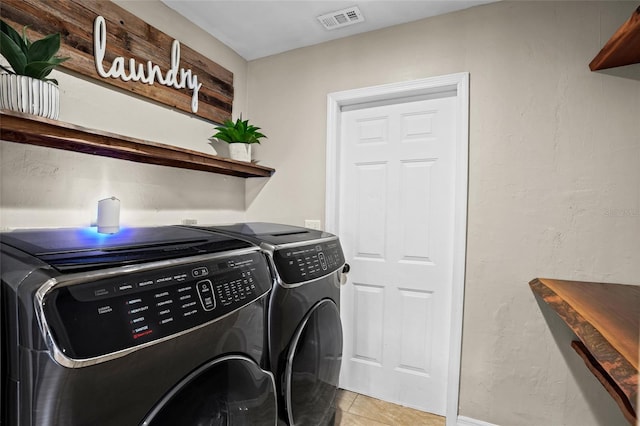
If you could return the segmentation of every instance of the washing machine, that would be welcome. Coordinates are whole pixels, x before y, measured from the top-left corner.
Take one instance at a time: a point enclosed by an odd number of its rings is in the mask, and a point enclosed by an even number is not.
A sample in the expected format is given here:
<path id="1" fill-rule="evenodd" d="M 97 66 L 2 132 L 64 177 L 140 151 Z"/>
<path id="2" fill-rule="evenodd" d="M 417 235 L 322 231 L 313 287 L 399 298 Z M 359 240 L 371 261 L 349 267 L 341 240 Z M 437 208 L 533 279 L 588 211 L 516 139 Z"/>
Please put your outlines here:
<path id="1" fill-rule="evenodd" d="M 2 423 L 9 426 L 231 425 L 277 425 L 277 400 L 274 376 L 266 366 L 265 316 L 272 280 L 265 255 L 249 243 L 213 233 L 179 227 L 126 228 L 113 235 L 97 234 L 93 228 L 14 231 L 0 234 L 2 345 Z"/>
<path id="2" fill-rule="evenodd" d="M 274 279 L 274 286 L 269 300 L 268 327 L 269 363 L 276 378 L 279 400 L 279 423 L 300 426 L 333 425 L 335 416 L 335 401 L 341 364 L 343 338 L 340 317 L 340 284 L 342 276 L 348 269 L 338 237 L 330 233 L 299 227 L 270 223 L 241 223 L 232 225 L 205 227 L 200 228 L 226 234 L 256 244 L 268 256 Z"/>

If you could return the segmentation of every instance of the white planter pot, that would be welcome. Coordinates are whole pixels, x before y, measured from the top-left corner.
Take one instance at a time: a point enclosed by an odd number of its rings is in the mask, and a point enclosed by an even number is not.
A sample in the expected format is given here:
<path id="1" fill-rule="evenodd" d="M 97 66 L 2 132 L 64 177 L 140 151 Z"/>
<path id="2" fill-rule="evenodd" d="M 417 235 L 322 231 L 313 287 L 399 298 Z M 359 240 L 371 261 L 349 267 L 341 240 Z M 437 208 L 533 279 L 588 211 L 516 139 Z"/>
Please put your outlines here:
<path id="1" fill-rule="evenodd" d="M 59 114 L 59 90 L 58 86 L 52 83 L 24 76 L 2 73 L 0 76 L 0 108 L 26 113 L 53 119 L 57 119 Z"/>
<path id="2" fill-rule="evenodd" d="M 240 161 L 249 162 L 251 161 L 251 144 L 239 143 L 229 143 L 229 151 L 231 159 Z"/>

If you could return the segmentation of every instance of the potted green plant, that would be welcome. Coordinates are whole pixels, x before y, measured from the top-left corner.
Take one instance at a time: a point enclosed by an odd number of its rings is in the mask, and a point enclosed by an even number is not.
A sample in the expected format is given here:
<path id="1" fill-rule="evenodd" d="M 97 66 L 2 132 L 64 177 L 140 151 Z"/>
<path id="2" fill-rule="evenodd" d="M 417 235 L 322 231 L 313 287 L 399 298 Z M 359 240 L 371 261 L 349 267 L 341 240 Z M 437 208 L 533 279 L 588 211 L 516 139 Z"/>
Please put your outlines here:
<path id="1" fill-rule="evenodd" d="M 60 46 L 60 34 L 51 34 L 39 40 L 31 42 L 26 35 L 26 27 L 24 27 L 21 35 L 3 20 L 0 18 L 0 53 L 6 60 L 10 68 L 4 65 L 0 65 L 4 72 L 0 74 L 0 87 L 2 91 L 0 98 L 0 108 L 29 113 L 50 118 L 57 119 L 59 111 L 59 95 L 58 82 L 54 79 L 47 78 L 54 68 L 69 58 L 63 58 L 56 56 Z"/>
<path id="2" fill-rule="evenodd" d="M 268 137 L 259 132 L 260 128 L 250 124 L 248 120 L 242 120 L 242 115 L 234 122 L 231 120 L 226 120 L 222 125 L 215 128 L 218 132 L 212 136 L 229 144 L 229 149 L 230 157 L 235 160 L 251 162 L 251 145 L 255 143 L 260 144 L 260 139 Z"/>

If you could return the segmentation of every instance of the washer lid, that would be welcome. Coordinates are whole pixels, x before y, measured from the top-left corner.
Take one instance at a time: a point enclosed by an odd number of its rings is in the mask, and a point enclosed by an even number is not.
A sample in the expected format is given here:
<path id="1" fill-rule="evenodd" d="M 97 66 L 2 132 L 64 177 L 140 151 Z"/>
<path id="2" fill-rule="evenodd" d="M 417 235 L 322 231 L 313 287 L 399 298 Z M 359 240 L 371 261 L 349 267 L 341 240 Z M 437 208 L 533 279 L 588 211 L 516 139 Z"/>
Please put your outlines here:
<path id="1" fill-rule="evenodd" d="M 73 228 L 18 230 L 1 234 L 0 239 L 2 243 L 16 248 L 36 257 L 62 271 L 97 269 L 112 266 L 161 260 L 250 247 L 250 244 L 224 235 L 176 226 L 166 226 L 162 227 L 126 228 L 115 234 L 98 234 L 95 228 Z"/>
<path id="2" fill-rule="evenodd" d="M 310 241 L 335 237 L 334 235 L 323 231 L 288 225 L 273 223 L 253 222 L 251 223 L 240 223 L 228 225 L 205 227 L 199 227 L 202 229 L 208 229 L 241 236 L 257 242 L 265 242 L 276 246 L 283 244 L 299 242 Z"/>

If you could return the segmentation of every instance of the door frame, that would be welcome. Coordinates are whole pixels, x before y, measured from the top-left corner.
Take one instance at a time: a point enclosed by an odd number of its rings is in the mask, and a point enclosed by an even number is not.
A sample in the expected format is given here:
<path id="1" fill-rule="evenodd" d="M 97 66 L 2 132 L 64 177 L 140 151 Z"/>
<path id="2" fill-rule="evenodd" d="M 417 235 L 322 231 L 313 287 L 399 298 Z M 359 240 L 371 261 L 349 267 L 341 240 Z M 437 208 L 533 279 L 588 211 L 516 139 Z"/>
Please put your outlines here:
<path id="1" fill-rule="evenodd" d="M 394 83 L 336 92 L 327 94 L 326 186 L 325 211 L 325 229 L 329 232 L 339 235 L 340 157 L 341 114 L 344 107 L 356 108 L 361 104 L 391 104 L 427 98 L 453 95 L 456 99 L 456 120 L 455 137 L 456 149 L 455 174 L 453 264 L 452 276 L 451 321 L 449 353 L 449 367 L 447 383 L 446 426 L 457 425 L 460 378 L 466 249 L 468 180 L 469 118 L 469 72 L 459 73 L 404 82 Z"/>

